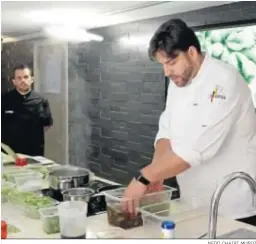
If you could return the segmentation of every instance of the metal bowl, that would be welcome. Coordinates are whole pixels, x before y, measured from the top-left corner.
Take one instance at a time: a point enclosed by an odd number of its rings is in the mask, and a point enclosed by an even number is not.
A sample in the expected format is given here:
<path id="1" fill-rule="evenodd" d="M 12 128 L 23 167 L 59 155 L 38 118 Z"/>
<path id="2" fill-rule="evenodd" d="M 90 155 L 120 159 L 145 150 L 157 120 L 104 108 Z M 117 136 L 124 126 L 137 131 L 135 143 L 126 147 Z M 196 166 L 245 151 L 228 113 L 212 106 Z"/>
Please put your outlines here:
<path id="1" fill-rule="evenodd" d="M 90 179 L 90 171 L 82 168 L 71 166 L 60 166 L 50 169 L 48 176 L 48 178 L 50 187 L 56 190 L 67 190 L 70 188 L 76 188 L 83 187 L 89 183 Z"/>
<path id="2" fill-rule="evenodd" d="M 95 192 L 93 189 L 89 188 L 80 187 L 78 188 L 72 188 L 62 191 L 63 199 L 63 201 L 83 201 L 88 203 L 91 197 L 92 196 L 96 193 Z"/>

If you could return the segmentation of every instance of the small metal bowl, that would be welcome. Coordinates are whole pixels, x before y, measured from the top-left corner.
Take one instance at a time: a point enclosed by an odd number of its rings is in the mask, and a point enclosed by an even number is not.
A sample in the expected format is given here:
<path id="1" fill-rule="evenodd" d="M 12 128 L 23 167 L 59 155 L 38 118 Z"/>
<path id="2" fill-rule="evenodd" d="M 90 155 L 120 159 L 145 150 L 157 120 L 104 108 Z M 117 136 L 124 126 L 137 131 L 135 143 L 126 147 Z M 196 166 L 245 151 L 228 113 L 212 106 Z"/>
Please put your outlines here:
<path id="1" fill-rule="evenodd" d="M 95 194 L 95 191 L 93 189 L 89 188 L 79 187 L 81 188 L 71 188 L 67 190 L 62 191 L 63 199 L 63 201 L 83 201 L 88 203 L 91 197 L 91 196 Z"/>

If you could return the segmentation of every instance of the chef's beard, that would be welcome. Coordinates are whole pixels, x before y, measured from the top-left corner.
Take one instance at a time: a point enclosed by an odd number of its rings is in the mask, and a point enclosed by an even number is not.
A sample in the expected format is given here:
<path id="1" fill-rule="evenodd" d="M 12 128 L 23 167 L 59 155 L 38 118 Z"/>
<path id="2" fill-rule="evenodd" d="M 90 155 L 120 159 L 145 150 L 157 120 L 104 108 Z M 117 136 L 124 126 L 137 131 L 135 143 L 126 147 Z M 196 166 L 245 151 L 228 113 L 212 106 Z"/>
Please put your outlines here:
<path id="1" fill-rule="evenodd" d="M 188 84 L 189 84 L 193 77 L 194 70 L 192 65 L 189 65 L 188 68 L 185 69 L 182 75 L 178 76 L 168 77 L 179 87 L 184 87 Z"/>

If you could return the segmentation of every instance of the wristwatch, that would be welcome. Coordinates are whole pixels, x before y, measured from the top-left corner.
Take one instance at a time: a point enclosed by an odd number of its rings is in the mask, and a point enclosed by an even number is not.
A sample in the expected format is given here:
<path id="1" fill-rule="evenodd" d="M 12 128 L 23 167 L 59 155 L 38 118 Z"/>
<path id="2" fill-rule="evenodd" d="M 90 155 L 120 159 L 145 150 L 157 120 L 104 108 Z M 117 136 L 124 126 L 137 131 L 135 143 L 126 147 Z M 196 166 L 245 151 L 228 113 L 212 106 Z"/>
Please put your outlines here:
<path id="1" fill-rule="evenodd" d="M 146 186 L 150 184 L 150 181 L 144 177 L 141 173 L 142 172 L 138 172 L 135 176 L 134 178 L 138 181 L 145 185 Z"/>

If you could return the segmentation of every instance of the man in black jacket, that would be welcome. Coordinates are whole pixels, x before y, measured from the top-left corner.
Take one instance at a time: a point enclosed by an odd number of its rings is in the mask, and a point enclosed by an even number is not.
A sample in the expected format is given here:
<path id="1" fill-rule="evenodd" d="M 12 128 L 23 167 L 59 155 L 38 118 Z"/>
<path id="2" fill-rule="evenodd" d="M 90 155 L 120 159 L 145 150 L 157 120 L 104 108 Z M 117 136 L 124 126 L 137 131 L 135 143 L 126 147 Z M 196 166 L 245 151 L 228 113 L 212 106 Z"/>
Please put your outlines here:
<path id="1" fill-rule="evenodd" d="M 15 152 L 33 156 L 44 156 L 44 133 L 49 127 L 53 125 L 53 121 L 48 100 L 44 98 L 39 94 L 32 90 L 33 81 L 31 75 L 31 71 L 29 67 L 25 65 L 19 65 L 14 68 L 13 73 L 13 78 L 12 82 L 16 88 L 6 93 L 2 97 L 2 142 L 11 147 Z"/>

